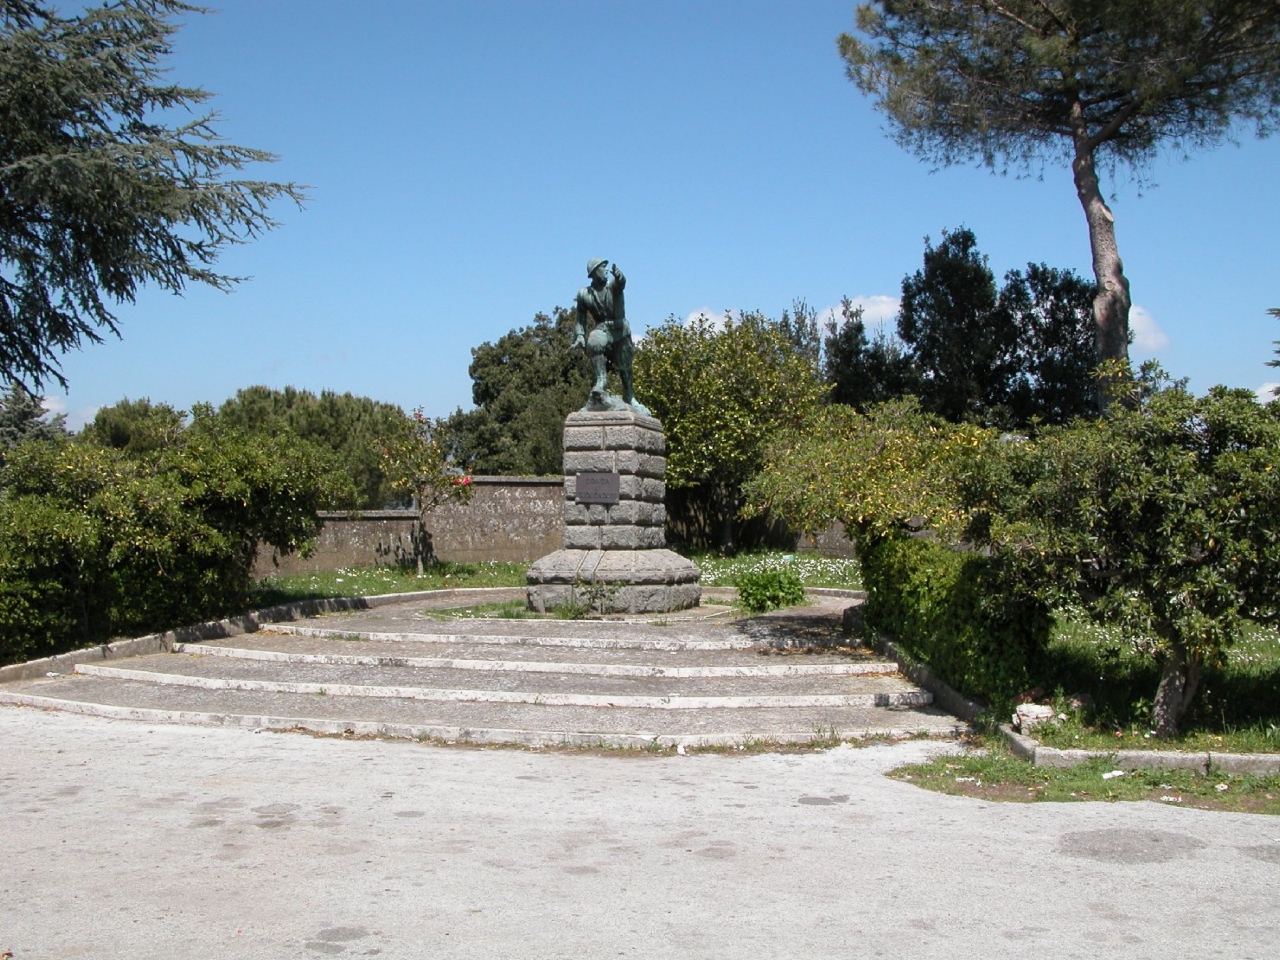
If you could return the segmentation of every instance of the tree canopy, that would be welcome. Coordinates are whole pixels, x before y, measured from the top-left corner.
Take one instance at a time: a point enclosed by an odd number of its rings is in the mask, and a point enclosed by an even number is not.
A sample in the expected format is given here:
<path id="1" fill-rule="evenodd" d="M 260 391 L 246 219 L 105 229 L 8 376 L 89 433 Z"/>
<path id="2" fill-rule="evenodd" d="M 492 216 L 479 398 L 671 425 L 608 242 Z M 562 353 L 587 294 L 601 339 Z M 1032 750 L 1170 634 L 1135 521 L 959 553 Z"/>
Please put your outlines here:
<path id="1" fill-rule="evenodd" d="M 715 545 L 732 550 L 742 501 L 742 485 L 762 466 L 766 440 L 778 429 L 798 426 L 821 399 L 826 390 L 818 376 L 812 351 L 796 343 L 794 320 L 789 328 L 756 312 L 717 323 L 703 315 L 686 324 L 673 317 L 649 332 L 638 346 L 635 358 L 636 382 L 643 401 L 663 423 L 668 450 L 666 481 L 670 488 L 699 488 L 706 493 L 702 500 L 719 535 Z"/>
<path id="2" fill-rule="evenodd" d="M 896 337 L 881 331 L 869 341 L 860 311 L 845 301 L 841 325 L 830 322 L 825 342 L 824 375 L 831 385 L 831 401 L 865 409 L 876 403 L 915 394 L 924 408 L 953 422 L 968 421 L 1023 429 L 1035 420 L 1060 424 L 1093 409 L 1095 355 L 1093 347 L 1091 308 L 1093 286 L 1072 271 L 1035 263 L 1007 272 L 1000 288 L 972 231 L 962 227 L 944 233 L 936 246 L 926 237 L 923 266 L 903 279 Z"/>
<path id="3" fill-rule="evenodd" d="M 65 413 L 48 417 L 42 401 L 28 392 L 19 384 L 13 383 L 0 398 L 0 467 L 6 452 L 25 440 L 51 440 L 67 438 L 68 434 L 65 425 Z"/>
<path id="4" fill-rule="evenodd" d="M 216 132 L 216 113 L 199 113 L 175 126 L 164 122 L 172 116 L 201 107 L 211 96 L 204 90 L 168 82 L 164 62 L 171 52 L 175 16 L 200 10 L 177 0 L 117 0 L 65 18 L 33 0 L 0 0 L 0 267 L 0 378 L 39 387 L 51 380 L 67 385 L 59 367 L 59 355 L 86 342 L 101 342 L 103 331 L 120 335 L 112 306 L 134 300 L 138 286 L 149 283 L 178 294 L 191 281 L 227 290 L 238 279 L 215 271 L 219 254 L 227 245 L 245 242 L 276 225 L 268 210 L 277 198 L 303 199 L 298 186 L 225 176 L 276 158 L 267 152 L 226 143 Z"/>
<path id="5" fill-rule="evenodd" d="M 177 441 L 186 425 L 186 413 L 163 402 L 153 404 L 148 397 L 133 401 L 126 397 L 115 404 L 99 408 L 93 420 L 85 425 L 79 436 L 82 441 L 123 451 L 134 456 L 150 454 L 164 449 Z"/>
<path id="6" fill-rule="evenodd" d="M 335 467 L 349 477 L 354 491 L 353 500 L 325 503 L 327 509 L 381 509 L 404 501 L 404 497 L 386 474 L 384 452 L 411 432 L 411 420 L 398 405 L 350 394 L 324 390 L 319 395 L 289 386 L 279 389 L 256 385 L 238 391 L 219 408 L 218 413 L 228 423 L 255 434 L 291 434 L 315 444 L 332 455 Z"/>
<path id="7" fill-rule="evenodd" d="M 559 475 L 563 470 L 562 441 L 564 417 L 584 404 L 592 382 L 581 352 L 572 349 L 574 317 L 571 312 L 557 306 L 550 314 L 538 313 L 531 325 L 514 329 L 492 343 L 486 342 L 473 349 L 469 373 L 473 381 L 472 394 L 475 410 L 456 412 L 446 420 L 455 459 L 477 473 L 496 475 Z"/>
<path id="8" fill-rule="evenodd" d="M 1127 164 L 1138 171 L 1161 150 L 1183 151 L 1213 145 L 1232 135 L 1241 122 L 1252 122 L 1259 136 L 1270 133 L 1280 115 L 1280 4 L 1264 0 L 882 0 L 857 7 L 859 37 L 845 34 L 837 41 L 850 78 L 888 115 L 896 141 L 920 157 L 943 165 L 974 161 L 1000 172 L 1010 167 L 1026 170 L 1046 161 L 1068 161 L 1088 224 L 1097 286 L 1094 308 L 1099 359 L 1122 359 L 1127 353 L 1130 294 L 1115 238 L 1114 219 L 1099 186 L 1098 164 Z"/>
<path id="9" fill-rule="evenodd" d="M 901 305 L 897 320 L 898 333 L 920 371 L 919 390 L 924 407 L 952 421 L 989 419 L 992 410 L 1008 404 L 1009 391 L 1017 375 L 1017 329 L 1007 311 L 998 309 L 998 290 L 985 256 L 979 253 L 973 232 L 962 227 L 950 232 L 943 230 L 943 240 L 935 247 L 926 237 L 923 268 L 903 279 Z"/>

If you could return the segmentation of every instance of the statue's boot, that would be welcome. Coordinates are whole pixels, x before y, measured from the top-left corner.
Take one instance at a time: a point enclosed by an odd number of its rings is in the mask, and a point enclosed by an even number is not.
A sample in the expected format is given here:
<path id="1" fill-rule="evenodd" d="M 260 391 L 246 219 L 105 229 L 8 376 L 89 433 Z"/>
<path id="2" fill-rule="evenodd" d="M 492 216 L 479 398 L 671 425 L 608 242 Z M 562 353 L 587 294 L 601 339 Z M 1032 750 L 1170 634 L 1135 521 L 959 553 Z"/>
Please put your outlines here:
<path id="1" fill-rule="evenodd" d="M 605 392 L 607 384 L 607 374 L 606 359 L 603 354 L 599 354 L 591 358 L 591 362 L 595 371 L 596 379 L 591 392 L 602 394 Z"/>

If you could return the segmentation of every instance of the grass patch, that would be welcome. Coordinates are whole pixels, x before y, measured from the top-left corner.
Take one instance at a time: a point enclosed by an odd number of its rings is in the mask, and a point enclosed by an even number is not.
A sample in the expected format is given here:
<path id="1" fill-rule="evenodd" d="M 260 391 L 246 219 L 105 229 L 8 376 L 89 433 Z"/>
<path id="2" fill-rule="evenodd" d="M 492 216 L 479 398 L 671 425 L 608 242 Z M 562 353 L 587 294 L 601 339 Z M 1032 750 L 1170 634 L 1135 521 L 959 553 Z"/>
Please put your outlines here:
<path id="1" fill-rule="evenodd" d="M 1225 664 L 1206 668 L 1198 693 L 1182 723 L 1182 735 L 1175 741 L 1159 741 L 1151 733 L 1151 701 L 1159 681 L 1158 666 L 1147 642 L 1126 637 L 1114 628 L 1093 624 L 1082 614 L 1070 611 L 1060 613 L 1038 671 L 1057 709 L 1068 716 L 1067 722 L 1037 727 L 1033 736 L 1044 744 L 1060 748 L 1109 749 L 1168 749 L 1228 752 L 1280 752 L 1280 630 L 1252 623 L 1240 641 L 1227 651 Z M 1063 695 L 1084 694 L 1091 707 L 1084 711 L 1070 711 Z"/>
<path id="2" fill-rule="evenodd" d="M 388 567 L 352 568 L 306 574 L 267 577 L 256 582 L 250 597 L 251 607 L 258 608 L 309 599 L 364 596 L 452 588 L 501 587 L 525 587 L 528 564 L 499 562 L 463 563 L 440 562 L 427 567 L 421 577 L 415 571 Z"/>
<path id="3" fill-rule="evenodd" d="M 1207 775 L 1187 770 L 1119 770 L 1110 758 L 1102 758 L 1063 770 L 1033 766 L 1028 762 L 1015 757 L 994 741 L 979 741 L 980 752 L 958 756 L 941 756 L 929 762 L 904 766 L 889 772 L 889 777 L 937 792 L 1002 802 L 1147 801 L 1212 810 L 1280 815 L 1280 776 L 1235 776 L 1213 772 Z"/>

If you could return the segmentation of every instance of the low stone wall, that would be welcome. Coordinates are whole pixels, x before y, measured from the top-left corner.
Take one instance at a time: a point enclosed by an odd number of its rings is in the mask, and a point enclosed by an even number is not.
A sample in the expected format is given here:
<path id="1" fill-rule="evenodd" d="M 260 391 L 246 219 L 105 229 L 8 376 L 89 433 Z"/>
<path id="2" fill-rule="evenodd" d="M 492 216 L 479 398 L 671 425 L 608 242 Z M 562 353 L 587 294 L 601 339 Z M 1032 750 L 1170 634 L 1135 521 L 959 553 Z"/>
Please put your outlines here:
<path id="1" fill-rule="evenodd" d="M 457 562 L 509 561 L 530 563 L 563 547 L 565 481 L 559 477 L 522 477 L 478 476 L 473 478 L 473 496 L 467 504 L 445 504 L 429 517 L 429 536 L 423 537 L 415 510 L 366 511 L 354 516 L 343 513 L 321 513 L 325 522 L 312 555 L 305 559 L 293 555 L 274 562 L 269 548 L 260 552 L 253 573 L 258 577 L 381 565 L 414 564 L 419 555 Z M 815 538 L 790 536 L 781 547 L 833 557 L 853 557 L 853 546 L 837 526 Z"/>
<path id="2" fill-rule="evenodd" d="M 254 568 L 254 576 L 306 573 L 360 566 L 414 564 L 419 556 L 457 562 L 505 561 L 530 562 L 561 547 L 564 515 L 564 482 L 560 477 L 474 477 L 470 502 L 444 504 L 428 517 L 428 533 L 424 536 L 415 510 L 365 511 L 359 514 L 321 513 L 325 525 L 317 538 L 315 551 L 307 559 L 294 555 L 273 560 L 271 549 L 261 550 Z"/>

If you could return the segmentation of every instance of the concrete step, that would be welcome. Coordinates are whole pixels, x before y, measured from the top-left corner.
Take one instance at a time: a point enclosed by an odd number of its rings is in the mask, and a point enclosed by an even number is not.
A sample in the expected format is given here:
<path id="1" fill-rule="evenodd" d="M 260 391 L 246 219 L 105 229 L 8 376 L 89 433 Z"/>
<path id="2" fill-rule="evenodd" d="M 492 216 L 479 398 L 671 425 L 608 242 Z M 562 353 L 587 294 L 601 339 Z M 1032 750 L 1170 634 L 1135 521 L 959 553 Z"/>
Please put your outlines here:
<path id="1" fill-rule="evenodd" d="M 202 688 L 407 699 L 542 703 L 577 706 L 629 706 L 653 709 L 691 709 L 715 707 L 927 705 L 933 698 L 904 679 L 882 675 L 837 675 L 685 677 L 599 675 L 585 672 L 501 671 L 385 665 L 280 662 L 165 654 L 131 659 L 124 665 L 82 664 L 76 667 L 77 674 Z"/>
<path id="2" fill-rule="evenodd" d="M 705 609 L 699 617 L 566 621 L 461 617 L 442 609 L 439 597 L 280 623 L 246 634 L 175 646 L 173 652 L 77 664 L 74 675 L 53 675 L 0 686 L 0 701 L 132 719 L 460 741 L 618 746 L 742 744 L 749 741 L 796 742 L 875 735 L 952 734 L 961 723 L 930 705 L 932 696 L 897 674 L 895 664 L 864 652 L 838 647 L 840 615 L 851 598 L 829 596 L 772 616 L 734 620 Z"/>
<path id="3" fill-rule="evenodd" d="M 263 633 L 314 637 L 319 639 L 434 644 L 462 643 L 504 646 L 570 647 L 579 649 L 674 650 L 751 650 L 757 643 L 750 636 L 740 635 L 709 638 L 683 636 L 676 634 L 666 636 L 606 635 L 586 636 L 580 626 L 571 634 L 534 634 L 507 628 L 496 628 L 489 624 L 479 624 L 474 632 L 455 632 L 456 628 L 448 630 L 437 624 L 424 625 L 424 629 L 391 631 L 359 629 L 362 624 L 347 626 L 317 626 L 295 625 L 269 627 Z"/>
<path id="4" fill-rule="evenodd" d="M 657 659 L 651 651 L 629 649 L 520 646 L 516 647 L 460 642 L 440 644 L 428 649 L 414 649 L 395 641 L 369 641 L 338 644 L 328 639 L 258 632 L 214 642 L 177 644 L 175 651 L 192 655 L 252 660 L 349 665 L 390 666 L 526 672 L 587 673 L 608 676 L 717 677 L 750 676 L 890 675 L 898 673 L 897 665 L 857 650 L 820 654 L 763 656 L 759 649 L 719 651 L 669 650 Z"/>
<path id="5" fill-rule="evenodd" d="M 0 702 L 137 720 L 242 726 L 254 729 L 297 730 L 334 734 L 374 735 L 467 742 L 629 747 L 648 745 L 735 745 L 753 741 L 795 743 L 830 737 L 897 736 L 925 733 L 951 735 L 959 725 L 955 719 L 933 708 L 887 707 L 764 707 L 728 709 L 659 710 L 630 707 L 557 706 L 534 703 L 433 701 L 179 687 L 135 680 L 75 675 L 9 684 L 0 690 Z"/>

